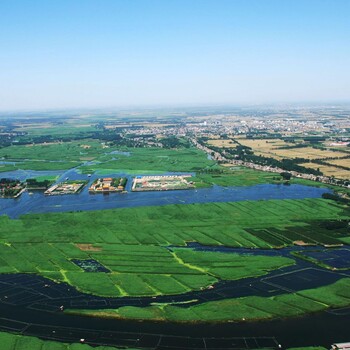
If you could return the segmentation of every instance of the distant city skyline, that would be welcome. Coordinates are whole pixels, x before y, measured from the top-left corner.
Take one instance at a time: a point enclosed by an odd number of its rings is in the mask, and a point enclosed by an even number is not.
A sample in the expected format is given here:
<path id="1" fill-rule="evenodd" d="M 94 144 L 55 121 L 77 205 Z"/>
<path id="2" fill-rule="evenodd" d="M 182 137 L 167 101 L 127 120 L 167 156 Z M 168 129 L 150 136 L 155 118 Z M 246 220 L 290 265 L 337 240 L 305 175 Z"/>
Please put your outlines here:
<path id="1" fill-rule="evenodd" d="M 178 0 L 174 1 L 154 0 L 133 1 L 105 0 L 46 1 L 5 0 L 0 2 L 0 111 L 53 109 L 138 107 L 155 106 L 233 105 L 307 103 L 337 103 L 350 102 L 350 0 L 296 0 L 292 1 L 268 0 Z"/>

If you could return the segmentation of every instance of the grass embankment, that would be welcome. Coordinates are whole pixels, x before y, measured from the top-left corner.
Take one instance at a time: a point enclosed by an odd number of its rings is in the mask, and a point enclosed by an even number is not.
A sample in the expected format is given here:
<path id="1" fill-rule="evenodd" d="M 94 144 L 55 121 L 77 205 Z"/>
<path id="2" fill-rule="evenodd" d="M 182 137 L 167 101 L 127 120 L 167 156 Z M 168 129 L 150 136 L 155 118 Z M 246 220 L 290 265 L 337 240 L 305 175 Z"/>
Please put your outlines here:
<path id="1" fill-rule="evenodd" d="M 101 346 L 93 347 L 86 344 L 75 343 L 71 344 L 39 339 L 35 337 L 30 336 L 26 336 L 8 333 L 0 332 L 0 336 L 1 350 L 108 350 L 119 349 L 115 347 Z M 127 349 L 132 350 L 131 347 Z"/>
<path id="2" fill-rule="evenodd" d="M 350 278 L 345 278 L 327 286 L 311 289 L 289 294 L 285 294 L 272 297 L 258 297 L 254 296 L 234 299 L 229 299 L 204 303 L 186 308 L 168 304 L 160 305 L 156 305 L 144 308 L 128 306 L 113 310 L 67 310 L 66 312 L 70 313 L 87 315 L 97 317 L 104 317 L 126 319 L 151 320 L 181 322 L 209 322 L 232 321 L 251 321 L 275 318 L 280 318 L 295 317 L 310 313 L 321 311 L 331 307 L 346 307 L 350 305 Z"/>
<path id="3" fill-rule="evenodd" d="M 12 220 L 4 216 L 0 217 L 0 273 L 20 272 L 35 273 L 60 281 L 65 281 L 87 292 L 102 295 L 143 295 L 174 294 L 202 288 L 210 285 L 218 279 L 234 279 L 262 274 L 268 269 L 277 268 L 291 262 L 280 258 L 244 256 L 239 258 L 233 254 L 188 251 L 177 249 L 172 253 L 163 247 L 170 245 L 184 246 L 189 240 L 208 245 L 223 245 L 235 247 L 268 248 L 293 244 L 294 239 L 314 243 L 341 242 L 349 238 L 344 234 L 320 227 L 314 230 L 318 220 L 348 218 L 343 206 L 321 199 L 306 199 L 304 200 L 278 200 L 204 204 L 130 208 L 87 212 L 39 214 L 26 215 L 17 220 Z M 95 259 L 110 269 L 113 273 L 86 273 L 69 260 L 74 258 L 79 259 Z M 91 244 L 93 249 L 80 249 L 77 244 Z"/>

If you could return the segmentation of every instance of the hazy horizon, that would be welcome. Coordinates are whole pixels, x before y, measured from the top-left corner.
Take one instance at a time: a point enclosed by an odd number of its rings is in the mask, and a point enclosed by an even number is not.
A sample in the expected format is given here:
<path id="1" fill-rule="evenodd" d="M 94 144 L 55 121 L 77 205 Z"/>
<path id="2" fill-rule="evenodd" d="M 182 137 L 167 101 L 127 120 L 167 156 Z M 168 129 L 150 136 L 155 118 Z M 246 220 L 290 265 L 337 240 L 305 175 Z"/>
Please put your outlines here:
<path id="1" fill-rule="evenodd" d="M 346 101 L 305 101 L 258 103 L 217 103 L 208 104 L 210 103 L 194 104 L 190 103 L 184 104 L 148 104 L 141 104 L 113 106 L 84 106 L 62 107 L 22 108 L 2 109 L 0 107 L 0 114 L 5 115 L 14 113 L 16 114 L 31 113 L 29 114 L 42 113 L 110 113 L 128 111 L 134 112 L 153 111 L 182 111 L 197 110 L 228 109 L 250 109 L 258 111 L 260 110 L 275 109 L 277 110 L 282 109 L 288 110 L 299 109 L 318 109 L 322 108 L 329 109 L 333 108 L 337 109 L 340 108 L 350 109 L 350 100 Z"/>
<path id="2" fill-rule="evenodd" d="M 131 2 L 113 0 L 92 1 L 86 0 L 51 2 L 44 1 L 4 0 L 0 4 L 0 111 L 139 108 L 164 108 L 202 106 L 226 106 L 296 104 L 346 104 L 350 102 L 350 2 L 345 0 L 303 1 L 250 0 L 188 1 L 135 0 Z"/>

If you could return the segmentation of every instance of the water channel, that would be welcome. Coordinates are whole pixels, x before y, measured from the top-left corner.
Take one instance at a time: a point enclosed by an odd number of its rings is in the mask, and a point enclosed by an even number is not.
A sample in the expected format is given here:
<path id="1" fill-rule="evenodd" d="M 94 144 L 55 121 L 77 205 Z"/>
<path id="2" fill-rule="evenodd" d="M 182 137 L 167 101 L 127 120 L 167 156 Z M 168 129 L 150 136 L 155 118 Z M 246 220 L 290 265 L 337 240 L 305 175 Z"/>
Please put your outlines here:
<path id="1" fill-rule="evenodd" d="M 22 170 L 4 173 L 0 173 L 1 177 L 14 178 L 24 181 L 25 179 L 38 176 L 59 175 L 58 182 L 63 181 L 67 178 L 71 180 L 86 180 L 90 182 L 80 194 L 60 196 L 45 196 L 42 191 L 25 192 L 17 199 L 0 198 L 0 214 L 5 214 L 12 218 L 16 218 L 23 214 L 34 213 L 59 212 L 108 209 L 173 204 L 183 204 L 253 200 L 320 198 L 324 192 L 330 192 L 329 189 L 301 185 L 265 184 L 252 186 L 230 187 L 215 186 L 195 190 L 140 192 L 131 192 L 132 176 L 128 174 L 115 173 L 100 175 L 94 174 L 90 177 L 74 169 L 65 172 L 43 171 L 26 171 Z M 91 194 L 87 191 L 89 186 L 97 177 L 128 177 L 126 189 L 129 193 L 111 193 L 107 195 Z"/>

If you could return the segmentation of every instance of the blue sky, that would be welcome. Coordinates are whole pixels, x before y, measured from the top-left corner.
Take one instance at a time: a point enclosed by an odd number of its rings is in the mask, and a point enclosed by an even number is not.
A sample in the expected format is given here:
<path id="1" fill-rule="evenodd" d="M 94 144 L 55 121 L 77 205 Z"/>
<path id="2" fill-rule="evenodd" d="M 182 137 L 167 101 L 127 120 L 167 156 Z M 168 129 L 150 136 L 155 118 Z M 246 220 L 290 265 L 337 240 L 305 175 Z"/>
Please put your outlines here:
<path id="1" fill-rule="evenodd" d="M 0 110 L 28 109 L 170 105 L 250 104 L 292 102 L 333 102 L 350 100 L 350 0 L 181 0 L 54 0 L 38 1 L 0 0 Z"/>

